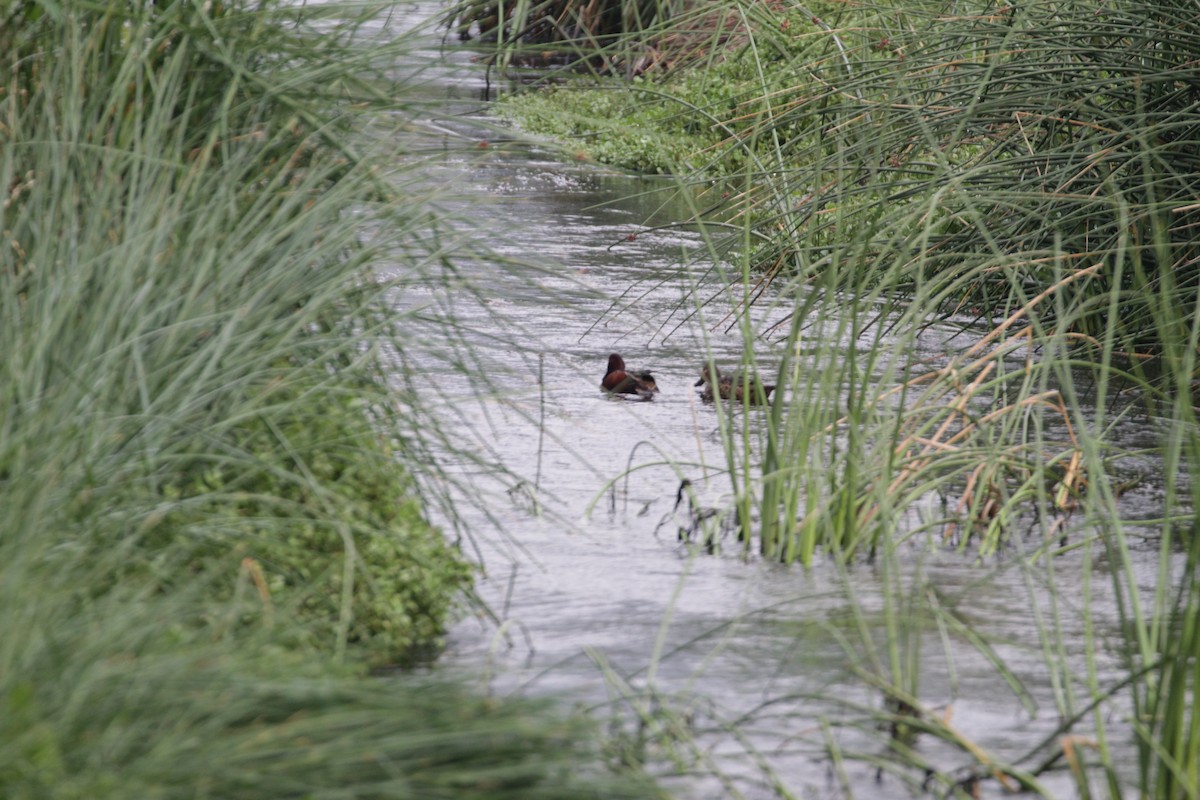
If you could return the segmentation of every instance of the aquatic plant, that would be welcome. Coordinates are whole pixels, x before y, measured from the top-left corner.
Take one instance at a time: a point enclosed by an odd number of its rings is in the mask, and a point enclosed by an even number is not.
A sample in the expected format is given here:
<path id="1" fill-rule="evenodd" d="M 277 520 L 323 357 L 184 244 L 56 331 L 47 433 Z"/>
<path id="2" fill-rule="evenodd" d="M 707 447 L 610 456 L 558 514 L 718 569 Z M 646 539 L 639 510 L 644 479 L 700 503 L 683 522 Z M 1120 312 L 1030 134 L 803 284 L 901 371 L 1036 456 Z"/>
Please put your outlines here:
<path id="1" fill-rule="evenodd" d="M 1036 561 L 1082 549 L 1087 573 L 1103 558 L 1122 614 L 1127 673 L 1107 682 L 1096 664 L 1105 645 L 1089 628 L 1088 675 L 1077 682 L 1057 655 L 1057 617 L 1041 632 L 1055 675 L 1064 746 L 1041 743 L 1004 774 L 1030 789 L 1052 764 L 1068 764 L 1082 797 L 1099 775 L 1112 797 L 1129 791 L 1113 760 L 1107 712 L 1139 736 L 1138 790 L 1151 797 L 1195 794 L 1198 740 L 1193 731 L 1195 639 L 1177 633 L 1194 622 L 1196 592 L 1190 530 L 1194 513 L 1197 428 L 1192 401 L 1200 323 L 1194 235 L 1197 184 L 1194 63 L 1200 50 L 1194 16 L 1180 5 L 1135 3 L 956 7 L 948 16 L 940 4 L 884 5 L 802 15 L 761 7 L 737 49 L 712 36 L 709 63 L 737 64 L 708 73 L 737 79 L 734 113 L 703 108 L 688 88 L 705 77 L 608 82 L 596 95 L 562 88 L 529 104 L 570 136 L 602 136 L 620 123 L 592 124 L 587 108 L 627 111 L 625 119 L 686 121 L 706 148 L 701 161 L 676 140 L 662 158 L 675 173 L 699 167 L 690 187 L 696 221 L 718 219 L 705 229 L 708 263 L 696 265 L 695 316 L 743 338 L 743 364 L 779 386 L 765 412 L 717 405 L 731 496 L 746 548 L 785 563 L 888 561 L 894 547 L 950 544 L 985 560 L 1001 553 Z M 1119 498 L 1140 480 L 1132 458 L 1110 435 L 1119 419 L 1149 417 L 1162 434 L 1149 453 L 1166 484 L 1154 519 L 1133 519 Z M 887 697 L 886 723 L 956 741 L 955 731 L 922 709 L 911 665 L 894 656 L 863 679 Z M 1129 547 L 1135 531 L 1160 543 L 1160 573 L 1149 591 L 1136 581 Z M 995 760 L 979 756 L 979 770 L 942 782 L 948 792 L 990 778 Z M 897 769 L 925 769 L 910 748 Z M 747 310 L 754 305 L 771 327 L 754 326 Z M 554 103 L 571 97 L 563 117 L 554 119 Z"/>
<path id="2" fill-rule="evenodd" d="M 1158 136 L 1191 100 L 1179 76 L 1196 53 L 1193 31 L 1167 34 L 1169 13 L 1161 6 L 1125 5 L 1120 16 L 1098 7 L 1074 7 L 1065 19 L 1056 7 L 1036 5 L 877 32 L 891 60 L 880 65 L 865 35 L 853 72 L 829 60 L 819 67 L 823 89 L 791 106 L 774 96 L 778 114 L 764 116 L 758 142 L 771 137 L 778 122 L 819 110 L 828 138 L 794 141 L 769 171 L 747 173 L 746 225 L 773 227 L 770 247 L 742 250 L 741 258 L 767 261 L 788 322 L 778 379 L 790 382 L 791 406 L 773 409 L 761 472 L 761 541 L 766 555 L 810 563 L 817 552 L 881 554 L 899 538 L 927 534 L 989 554 L 1008 549 L 1042 558 L 1065 547 L 1082 547 L 1109 564 L 1131 655 L 1126 676 L 1106 682 L 1095 662 L 1106 645 L 1093 638 L 1084 697 L 1063 688 L 1060 735 L 1078 746 L 1046 747 L 1027 762 L 1038 775 L 1049 764 L 1068 763 L 1083 797 L 1098 774 L 1112 797 L 1127 791 L 1111 751 L 1108 708 L 1126 724 L 1137 718 L 1140 790 L 1156 797 L 1192 791 L 1196 757 L 1188 661 L 1196 656 L 1194 642 L 1165 632 L 1189 618 L 1197 592 L 1188 567 L 1173 566 L 1181 526 L 1190 526 L 1195 501 L 1178 477 L 1195 469 L 1196 420 L 1190 401 L 1195 365 L 1197 282 L 1192 278 L 1190 220 L 1196 173 L 1189 134 Z M 1166 484 L 1157 520 L 1133 519 L 1118 500 L 1139 478 L 1109 433 L 1117 419 L 1149 414 L 1163 421 L 1155 458 Z M 1155 589 L 1149 592 L 1135 580 L 1129 538 L 1153 528 L 1163 550 Z M 753 266 L 727 276 L 742 304 L 754 301 Z M 849 357 L 840 363 L 828 340 L 850 344 Z M 1165 35 L 1178 43 L 1161 51 L 1153 43 Z"/>

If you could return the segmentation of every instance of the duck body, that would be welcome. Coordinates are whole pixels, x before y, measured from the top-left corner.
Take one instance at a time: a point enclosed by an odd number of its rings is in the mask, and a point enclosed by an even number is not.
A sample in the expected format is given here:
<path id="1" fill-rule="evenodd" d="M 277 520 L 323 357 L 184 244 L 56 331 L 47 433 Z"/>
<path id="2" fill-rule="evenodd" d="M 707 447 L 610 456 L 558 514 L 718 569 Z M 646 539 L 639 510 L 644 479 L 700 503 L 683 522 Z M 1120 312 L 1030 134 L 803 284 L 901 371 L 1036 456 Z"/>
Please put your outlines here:
<path id="1" fill-rule="evenodd" d="M 702 368 L 700 377 L 695 385 L 704 387 L 701 393 L 701 400 L 709 404 L 716 398 L 731 399 L 740 403 L 744 401 L 751 405 L 767 404 L 776 385 L 765 385 L 755 377 L 739 373 L 734 375 L 724 374 L 717 368 L 706 364 Z"/>
<path id="2" fill-rule="evenodd" d="M 659 392 L 656 382 L 650 371 L 646 370 L 627 370 L 624 360 L 619 354 L 613 353 L 609 357 L 606 373 L 601 383 L 601 388 L 611 394 L 623 394 L 636 395 L 644 399 L 652 399 L 654 394 Z"/>

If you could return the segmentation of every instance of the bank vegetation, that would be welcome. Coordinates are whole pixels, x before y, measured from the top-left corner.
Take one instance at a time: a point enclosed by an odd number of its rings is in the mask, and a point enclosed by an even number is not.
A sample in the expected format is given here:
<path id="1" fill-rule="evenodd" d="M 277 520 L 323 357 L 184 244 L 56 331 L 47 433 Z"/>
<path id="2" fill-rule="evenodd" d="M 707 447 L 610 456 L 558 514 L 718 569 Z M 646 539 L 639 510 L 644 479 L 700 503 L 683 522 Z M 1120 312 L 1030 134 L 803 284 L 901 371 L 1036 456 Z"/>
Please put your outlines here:
<path id="1" fill-rule="evenodd" d="M 985 778 L 1045 794 L 1037 776 L 1054 764 L 1069 764 L 1080 796 L 1196 797 L 1200 762 L 1194 701 L 1198 599 L 1195 475 L 1200 459 L 1194 392 L 1200 343 L 1200 274 L 1195 232 L 1200 221 L 1199 19 L 1184 2 L 978 3 L 517 3 L 487 25 L 460 13 L 495 43 L 487 52 L 498 68 L 541 63 L 497 108 L 523 131 L 562 142 L 566 153 L 632 170 L 676 176 L 673 189 L 691 200 L 708 249 L 685 269 L 698 278 L 694 314 L 744 339 L 743 366 L 779 386 L 766 413 L 721 407 L 733 524 L 749 534 L 733 545 L 793 564 L 873 562 L 907 569 L 899 554 L 924 543 L 988 559 L 1017 556 L 1050 572 L 1055 559 L 1083 554 L 1086 587 L 1117 597 L 1125 675 L 1113 684 L 1100 679 L 1096 659 L 1112 645 L 1092 638 L 1082 679 L 1049 654 L 1063 645 L 1052 624 L 1042 633 L 1061 698 L 1062 735 L 1087 730 L 1085 749 L 1041 743 L 1021 766 L 981 754 L 943 722 L 916 707 L 917 656 L 896 597 L 885 652 L 863 637 L 863 649 L 877 658 L 869 682 L 887 696 L 885 725 L 916 725 L 980 760 L 967 778 L 930 771 L 917 751 L 897 745 L 897 761 L 949 792 L 970 793 Z M 1112 719 L 1134 732 L 1137 774 L 1122 773 L 1110 748 L 1119 737 Z M 1132 553 L 1149 541 L 1161 556 L 1151 588 L 1139 580 Z M 1120 435 L 1129 419 L 1155 434 L 1134 444 Z M 598 27 L 586 10 L 610 7 L 614 27 Z M 772 324 L 756 328 L 745 309 L 755 306 Z M 1091 632 L 1090 602 L 1079 612 Z M 532 29 L 555 35 L 527 42 Z"/>
<path id="2" fill-rule="evenodd" d="M 594 760 L 580 725 L 537 705 L 485 699 L 449 680 L 396 671 L 437 652 L 447 622 L 466 610 L 475 567 L 450 535 L 429 522 L 437 465 L 428 456 L 439 429 L 404 376 L 420 337 L 414 315 L 398 311 L 377 266 L 410 276 L 437 259 L 427 237 L 438 217 L 426 197 L 394 189 L 395 143 L 380 132 L 406 123 L 410 90 L 393 76 L 407 41 L 370 42 L 388 8 L 252 1 L 62 3 L 21 0 L 0 5 L 0 455 L 0 795 L 7 798 L 252 797 L 626 797 L 629 788 L 579 771 Z"/>

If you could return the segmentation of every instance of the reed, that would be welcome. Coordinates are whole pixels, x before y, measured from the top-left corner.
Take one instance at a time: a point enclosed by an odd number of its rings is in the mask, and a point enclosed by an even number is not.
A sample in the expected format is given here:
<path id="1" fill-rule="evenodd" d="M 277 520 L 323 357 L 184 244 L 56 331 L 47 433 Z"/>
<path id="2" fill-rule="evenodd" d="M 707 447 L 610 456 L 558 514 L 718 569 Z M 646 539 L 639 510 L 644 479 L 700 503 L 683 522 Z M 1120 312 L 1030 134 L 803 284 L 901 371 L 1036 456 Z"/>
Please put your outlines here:
<path id="1" fill-rule="evenodd" d="M 1138 790 L 1145 796 L 1195 796 L 1197 759 L 1193 709 L 1195 644 L 1195 598 L 1193 517 L 1197 427 L 1191 400 L 1199 333 L 1195 244 L 1197 167 L 1190 78 L 1200 34 L 1181 5 L 1132 2 L 1120 5 L 1035 3 L 1002 7 L 920 4 L 746 10 L 731 4 L 749 32 L 734 45 L 711 29 L 704 74 L 647 76 L 592 92 L 579 88 L 512 103 L 515 115 L 563 136 L 635 128 L 589 110 L 660 122 L 670 143 L 651 160 L 634 146 L 615 147 L 693 183 L 697 220 L 714 218 L 695 313 L 713 326 L 703 291 L 720 292 L 745 345 L 744 366 L 778 365 L 768 380 L 782 387 L 753 426 L 721 423 L 736 516 L 766 558 L 805 564 L 866 558 L 887 563 L 900 542 L 952 545 L 983 559 L 1014 550 L 1034 564 L 1072 547 L 1109 564 L 1130 655 L 1126 677 L 1106 686 L 1096 663 L 1104 642 L 1092 637 L 1086 679 L 1074 685 L 1062 663 L 1054 609 L 1040 635 L 1053 670 L 1066 735 L 1092 727 L 1095 763 L 1082 741 L 1007 766 L 981 754 L 975 781 L 1000 773 L 1035 792 L 1048 763 L 1069 761 L 1082 797 L 1098 774 L 1112 797 L 1128 791 L 1113 762 L 1110 713 L 1136 730 L 1139 744 Z M 1163 508 L 1151 525 L 1162 549 L 1158 579 L 1149 592 L 1136 583 L 1128 538 L 1148 529 L 1118 502 L 1132 481 L 1112 425 L 1126 415 L 1155 415 L 1164 433 L 1151 451 L 1166 481 Z M 902 709 L 917 709 L 916 663 L 906 661 L 904 632 L 895 630 L 892 651 L 864 678 Z M 950 727 L 921 711 L 902 721 L 972 750 Z M 743 311 L 754 303 L 775 325 L 759 330 Z"/>

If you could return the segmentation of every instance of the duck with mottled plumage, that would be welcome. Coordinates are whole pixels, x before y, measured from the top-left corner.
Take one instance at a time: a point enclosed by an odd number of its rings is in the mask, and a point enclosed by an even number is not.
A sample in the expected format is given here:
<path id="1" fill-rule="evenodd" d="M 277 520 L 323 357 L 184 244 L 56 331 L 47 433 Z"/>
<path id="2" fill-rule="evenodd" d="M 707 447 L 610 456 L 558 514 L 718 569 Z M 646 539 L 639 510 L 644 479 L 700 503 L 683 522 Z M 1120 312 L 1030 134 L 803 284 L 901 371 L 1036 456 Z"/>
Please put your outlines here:
<path id="1" fill-rule="evenodd" d="M 765 385 L 756 377 L 739 373 L 734 375 L 723 374 L 717 367 L 706 364 L 702 367 L 700 378 L 695 385 L 704 387 L 701 393 L 701 400 L 709 404 L 717 397 L 734 400 L 740 403 L 745 398 L 749 405 L 767 404 L 775 385 Z"/>
<path id="2" fill-rule="evenodd" d="M 622 357 L 618 354 L 612 353 L 609 357 L 606 373 L 601 383 L 601 387 L 606 393 L 636 395 L 643 399 L 649 400 L 659 391 L 655 379 L 649 371 L 645 370 L 634 371 L 628 370 Z"/>

